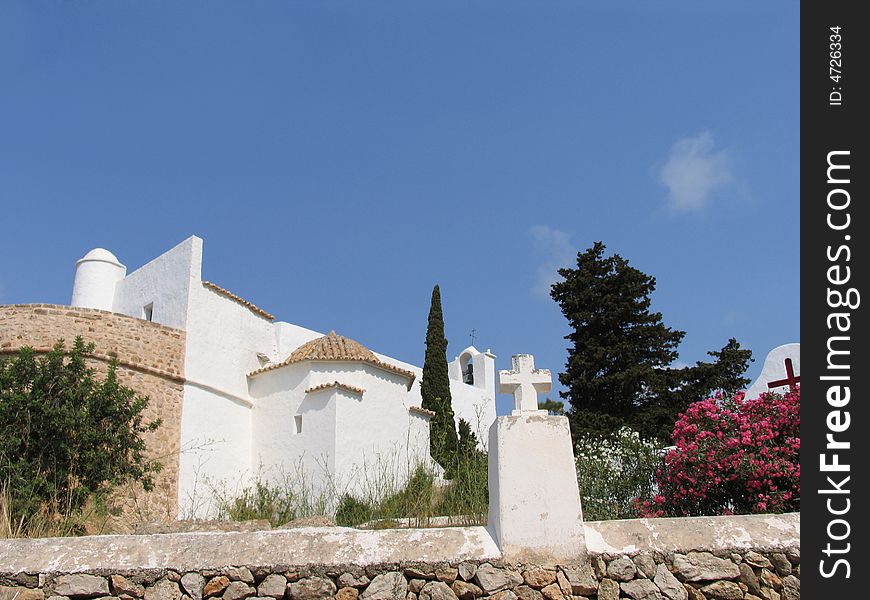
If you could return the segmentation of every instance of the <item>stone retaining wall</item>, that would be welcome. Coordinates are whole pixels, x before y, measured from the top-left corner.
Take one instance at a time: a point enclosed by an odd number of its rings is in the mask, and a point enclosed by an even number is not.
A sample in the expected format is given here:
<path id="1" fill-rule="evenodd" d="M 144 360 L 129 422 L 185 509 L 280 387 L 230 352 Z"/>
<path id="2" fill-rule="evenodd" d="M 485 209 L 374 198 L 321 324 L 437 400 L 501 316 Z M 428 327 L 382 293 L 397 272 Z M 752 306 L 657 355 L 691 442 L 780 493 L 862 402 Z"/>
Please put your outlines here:
<path id="1" fill-rule="evenodd" d="M 164 466 L 155 478 L 155 490 L 151 493 L 144 493 L 138 485 L 117 491 L 115 499 L 122 510 L 123 518 L 112 519 L 111 527 L 129 530 L 136 522 L 173 520 L 177 513 L 177 489 L 181 412 L 183 396 L 185 335 L 182 331 L 140 319 L 99 310 L 47 304 L 0 305 L 0 356 L 14 354 L 21 346 L 29 346 L 40 352 L 48 352 L 58 339 L 65 339 L 68 348 L 77 335 L 95 344 L 95 352 L 87 362 L 100 373 L 104 373 L 111 358 L 118 361 L 117 377 L 121 383 L 150 398 L 150 403 L 144 414 L 147 420 L 162 418 L 162 426 L 156 431 L 145 435 L 147 457 L 158 459 Z"/>
<path id="2" fill-rule="evenodd" d="M 242 600 L 246 599 L 311 600 L 567 600 L 631 598 L 637 600 L 794 600 L 800 597 L 799 514 L 677 519 L 654 519 L 585 523 L 589 554 L 585 561 L 561 565 L 507 563 L 485 527 L 368 531 L 332 527 L 252 532 L 171 534 L 142 536 L 100 536 L 62 539 L 0 540 L 0 600 L 137 600 Z"/>
<path id="3" fill-rule="evenodd" d="M 723 553 L 696 552 L 664 554 L 643 552 L 636 555 L 593 556 L 587 564 L 558 566 L 508 565 L 498 561 L 475 561 L 335 567 L 323 566 L 275 566 L 241 565 L 185 571 L 166 569 L 133 570 L 113 569 L 67 574 L 18 573 L 0 578 L 0 600 L 84 600 L 94 598 L 105 600 L 200 600 L 210 598 L 225 600 L 264 599 L 285 600 L 454 600 L 616 600 L 623 597 L 638 600 L 796 600 L 800 598 L 800 551 L 793 549 L 787 552 L 758 553 L 754 551 Z"/>

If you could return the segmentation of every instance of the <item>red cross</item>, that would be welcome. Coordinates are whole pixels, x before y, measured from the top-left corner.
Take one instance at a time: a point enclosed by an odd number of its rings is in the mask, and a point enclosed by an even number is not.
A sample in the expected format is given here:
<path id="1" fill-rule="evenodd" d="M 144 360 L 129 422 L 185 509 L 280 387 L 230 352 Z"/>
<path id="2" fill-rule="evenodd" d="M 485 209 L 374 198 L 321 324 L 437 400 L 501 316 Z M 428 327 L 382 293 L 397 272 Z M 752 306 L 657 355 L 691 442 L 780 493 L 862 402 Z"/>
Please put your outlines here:
<path id="1" fill-rule="evenodd" d="M 768 388 L 771 389 L 782 386 L 788 385 L 791 391 L 796 390 L 796 385 L 800 380 L 800 376 L 794 374 L 793 364 L 791 358 L 785 358 L 785 366 L 787 377 L 784 379 L 775 381 L 768 383 Z"/>

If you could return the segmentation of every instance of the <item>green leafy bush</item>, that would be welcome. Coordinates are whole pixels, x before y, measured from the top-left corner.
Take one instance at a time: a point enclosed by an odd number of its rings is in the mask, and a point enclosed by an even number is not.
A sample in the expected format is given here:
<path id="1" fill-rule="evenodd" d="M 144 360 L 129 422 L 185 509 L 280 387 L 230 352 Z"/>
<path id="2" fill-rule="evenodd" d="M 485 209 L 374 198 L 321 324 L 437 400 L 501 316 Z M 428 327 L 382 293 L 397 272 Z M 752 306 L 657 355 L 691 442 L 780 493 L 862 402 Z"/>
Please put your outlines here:
<path id="1" fill-rule="evenodd" d="M 336 523 L 340 525 L 355 526 L 368 521 L 377 520 L 393 520 L 401 518 L 410 518 L 425 519 L 432 514 L 434 490 L 434 475 L 420 464 L 412 473 L 410 477 L 403 487 L 394 493 L 386 496 L 378 501 L 367 501 L 356 498 L 348 494 L 343 495 L 336 511 Z"/>
<path id="2" fill-rule="evenodd" d="M 153 475 L 161 468 L 157 462 L 146 459 L 143 434 L 156 430 L 161 421 L 146 422 L 143 415 L 149 399 L 118 383 L 115 363 L 110 363 L 105 379 L 96 378 L 94 370 L 86 366 L 85 357 L 94 350 L 94 346 L 76 338 L 68 354 L 61 339 L 49 353 L 40 357 L 30 348 L 23 348 L 15 355 L 0 359 L 0 482 L 5 489 L 5 510 L 18 529 L 26 532 L 28 523 L 48 513 L 62 518 L 78 513 L 89 500 L 101 503 L 115 486 L 132 481 L 139 481 L 147 491 L 153 488 Z"/>
<path id="3" fill-rule="evenodd" d="M 374 507 L 369 503 L 356 498 L 349 494 L 344 494 L 341 498 L 336 511 L 335 518 L 336 524 L 340 526 L 353 527 L 372 520 L 374 513 Z"/>
<path id="4" fill-rule="evenodd" d="M 231 498 L 218 498 L 218 519 L 234 521 L 268 520 L 272 526 L 279 526 L 298 518 L 298 509 L 295 495 L 284 488 L 268 484 L 262 480 L 258 479 L 253 486 L 245 488 L 238 496 Z"/>

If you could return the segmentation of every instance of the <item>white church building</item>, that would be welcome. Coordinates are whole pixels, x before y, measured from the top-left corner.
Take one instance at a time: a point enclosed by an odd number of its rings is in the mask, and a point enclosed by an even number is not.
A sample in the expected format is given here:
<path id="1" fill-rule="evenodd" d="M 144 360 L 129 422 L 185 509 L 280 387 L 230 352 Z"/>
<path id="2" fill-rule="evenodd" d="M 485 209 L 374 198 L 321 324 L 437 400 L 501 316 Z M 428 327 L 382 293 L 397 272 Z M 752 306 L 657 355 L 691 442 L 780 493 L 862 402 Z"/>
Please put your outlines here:
<path id="1" fill-rule="evenodd" d="M 315 491 L 364 494 L 371 479 L 385 475 L 401 483 L 416 464 L 430 462 L 428 421 L 433 414 L 421 407 L 420 384 L 422 369 L 376 352 L 341 334 L 318 332 L 283 321 L 202 277 L 202 239 L 193 236 L 131 273 L 109 250 L 94 249 L 77 262 L 71 304 L 76 307 L 95 308 L 147 320 L 185 331 L 186 336 L 177 505 L 184 516 L 207 516 L 213 507 L 205 489 L 216 484 L 244 485 L 255 473 L 270 479 L 304 474 Z M 454 414 L 468 421 L 482 442 L 495 418 L 496 371 L 494 354 L 468 347 L 448 365 Z"/>

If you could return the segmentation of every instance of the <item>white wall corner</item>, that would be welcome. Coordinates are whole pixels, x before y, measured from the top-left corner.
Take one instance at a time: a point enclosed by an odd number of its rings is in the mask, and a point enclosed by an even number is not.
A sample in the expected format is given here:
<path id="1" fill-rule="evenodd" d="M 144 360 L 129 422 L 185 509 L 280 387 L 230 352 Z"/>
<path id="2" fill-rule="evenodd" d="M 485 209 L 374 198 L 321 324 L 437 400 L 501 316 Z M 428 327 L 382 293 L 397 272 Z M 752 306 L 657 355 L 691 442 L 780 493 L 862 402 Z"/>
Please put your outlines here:
<path id="1" fill-rule="evenodd" d="M 189 264 L 191 278 L 197 281 L 202 281 L 203 240 L 196 235 L 192 235 L 176 247 L 187 246 L 189 250 L 190 259 Z"/>

